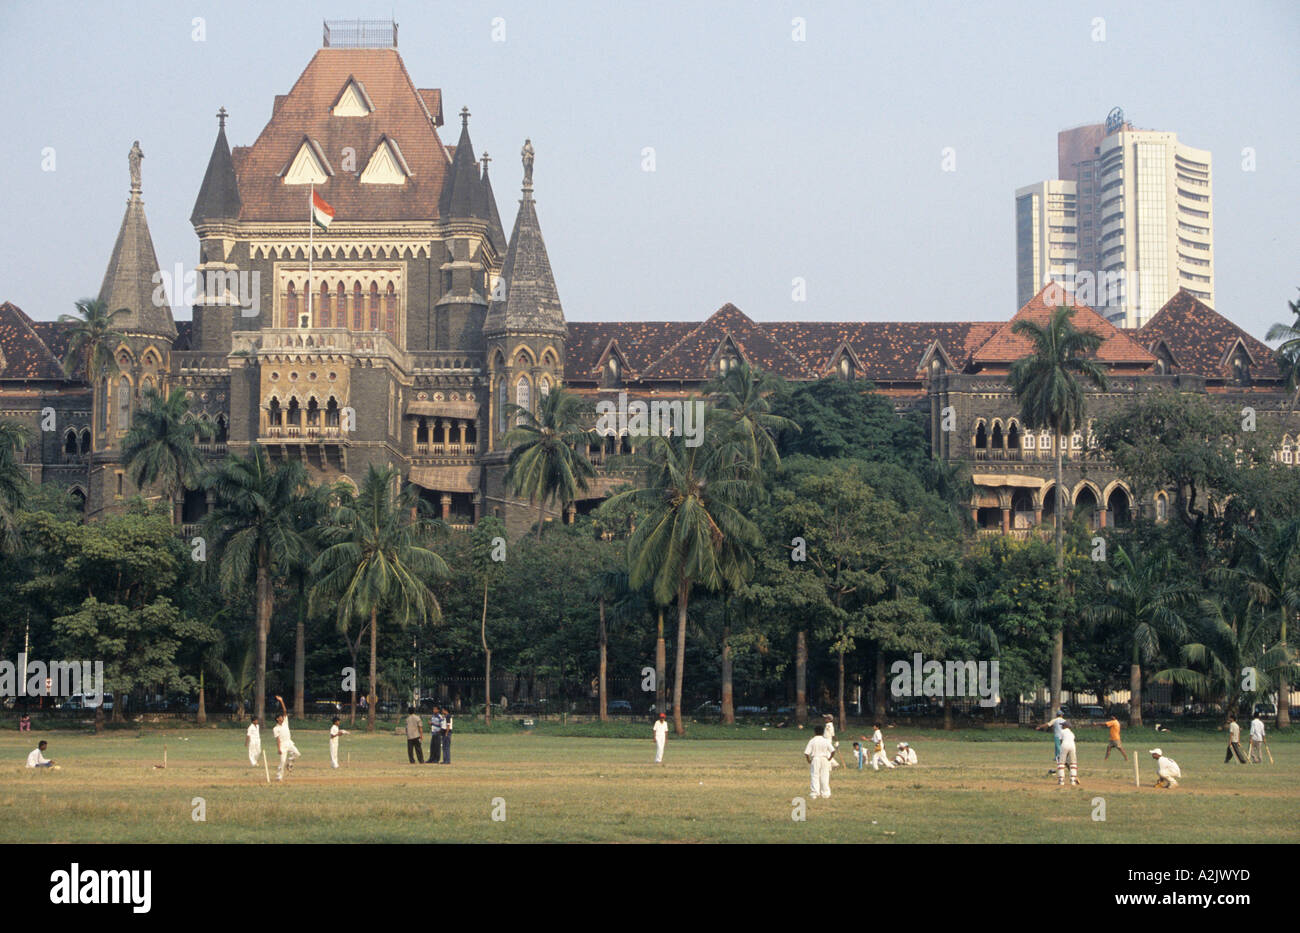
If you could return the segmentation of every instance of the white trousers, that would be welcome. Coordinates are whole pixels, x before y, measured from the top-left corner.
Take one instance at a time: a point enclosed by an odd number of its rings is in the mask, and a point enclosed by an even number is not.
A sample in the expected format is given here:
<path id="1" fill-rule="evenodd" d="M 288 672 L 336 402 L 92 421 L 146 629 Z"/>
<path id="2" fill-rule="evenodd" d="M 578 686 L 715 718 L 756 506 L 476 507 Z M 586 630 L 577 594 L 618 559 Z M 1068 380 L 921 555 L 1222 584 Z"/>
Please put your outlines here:
<path id="1" fill-rule="evenodd" d="M 258 742 L 250 742 L 248 749 L 248 754 L 251 766 L 255 766 L 259 761 L 261 753 L 261 744 L 259 740 Z"/>
<path id="2" fill-rule="evenodd" d="M 815 756 L 810 764 L 810 793 L 812 798 L 824 797 L 829 798 L 831 794 L 829 782 L 831 769 L 829 759 Z"/>
<path id="3" fill-rule="evenodd" d="M 283 776 L 285 771 L 286 763 L 301 756 L 299 751 L 293 741 L 283 745 L 280 751 L 279 762 L 277 773 L 277 780 L 283 780 Z"/>
<path id="4" fill-rule="evenodd" d="M 883 750 L 880 751 L 875 751 L 872 756 L 871 763 L 873 770 L 878 770 L 882 764 L 889 769 L 895 768 L 895 764 L 888 759 Z"/>
<path id="5" fill-rule="evenodd" d="M 339 740 L 337 736 L 329 739 L 329 750 L 331 765 L 335 769 L 339 768 L 338 757 Z"/>
<path id="6" fill-rule="evenodd" d="M 666 737 L 662 735 L 656 735 L 655 739 L 656 751 L 654 762 L 661 763 L 664 754 Z"/>

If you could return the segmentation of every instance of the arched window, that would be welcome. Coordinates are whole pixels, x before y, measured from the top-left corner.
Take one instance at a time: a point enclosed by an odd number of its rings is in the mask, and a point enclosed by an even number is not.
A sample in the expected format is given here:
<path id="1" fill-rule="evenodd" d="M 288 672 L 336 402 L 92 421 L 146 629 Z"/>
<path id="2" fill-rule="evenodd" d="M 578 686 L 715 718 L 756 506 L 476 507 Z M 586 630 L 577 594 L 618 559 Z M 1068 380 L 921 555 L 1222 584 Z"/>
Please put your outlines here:
<path id="1" fill-rule="evenodd" d="M 853 367 L 852 362 L 847 355 L 840 357 L 839 366 L 839 372 L 842 379 L 849 380 L 853 379 Z"/>
<path id="2" fill-rule="evenodd" d="M 319 426 L 320 420 L 320 412 L 318 403 L 316 399 L 312 397 L 309 401 L 306 412 L 306 422 L 309 427 L 315 427 Z"/>
<path id="3" fill-rule="evenodd" d="M 362 331 L 363 303 L 363 292 L 361 283 L 358 280 L 353 287 L 353 331 Z"/>
<path id="4" fill-rule="evenodd" d="M 397 297 L 394 284 L 390 282 L 387 287 L 385 299 L 385 320 L 384 329 L 390 340 L 397 343 Z"/>
<path id="5" fill-rule="evenodd" d="M 530 385 L 527 377 L 521 375 L 516 384 L 516 399 L 515 404 L 521 408 L 527 410 L 531 410 L 530 399 Z"/>
<path id="6" fill-rule="evenodd" d="M 369 295 L 369 331 L 380 331 L 380 303 L 378 283 L 373 281 L 370 286 Z"/>
<path id="7" fill-rule="evenodd" d="M 268 408 L 268 424 L 272 427 L 279 427 L 282 423 L 282 411 L 278 398 L 273 397 L 270 401 Z"/>
<path id="8" fill-rule="evenodd" d="M 976 427 L 974 438 L 974 446 L 976 450 L 985 450 L 988 446 L 988 438 L 986 426 L 983 421 L 979 421 Z"/>
<path id="9" fill-rule="evenodd" d="M 215 443 L 219 444 L 223 444 L 227 443 L 228 434 L 227 433 L 227 418 L 223 415 L 217 415 L 216 422 Z"/>
<path id="10" fill-rule="evenodd" d="M 543 400 L 547 398 L 549 394 L 551 386 L 550 380 L 548 376 L 543 375 L 539 383 L 539 398 Z"/>
<path id="11" fill-rule="evenodd" d="M 295 397 L 290 400 L 287 412 L 287 427 L 294 428 L 300 427 L 301 423 L 301 411 L 298 401 Z"/>
<path id="12" fill-rule="evenodd" d="M 108 416 L 110 400 L 110 384 L 107 376 L 101 377 L 100 396 L 100 402 L 98 416 L 98 426 L 101 433 L 108 431 Z"/>
<path id="13" fill-rule="evenodd" d="M 426 419 L 422 417 L 418 421 L 416 433 L 416 444 L 427 444 L 429 439 L 428 425 Z"/>
<path id="14" fill-rule="evenodd" d="M 345 283 L 339 282 L 336 289 L 335 316 L 335 326 L 339 328 L 345 328 L 348 326 L 347 317 L 347 293 Z"/>
<path id="15" fill-rule="evenodd" d="M 507 380 L 503 374 L 498 384 L 498 432 L 505 432 L 507 429 L 507 422 L 506 407 L 508 403 L 508 391 Z"/>
<path id="16" fill-rule="evenodd" d="M 328 401 L 325 412 L 325 423 L 326 427 L 337 428 L 340 422 L 340 415 L 339 406 L 337 400 L 331 396 Z"/>
<path id="17" fill-rule="evenodd" d="M 80 453 L 84 455 L 91 453 L 91 433 L 89 429 L 85 429 L 81 432 L 80 441 Z"/>
<path id="18" fill-rule="evenodd" d="M 1162 522 L 1168 519 L 1168 502 L 1166 497 L 1162 493 L 1156 497 L 1155 505 L 1156 519 Z"/>
<path id="19" fill-rule="evenodd" d="M 290 281 L 287 286 L 285 303 L 286 313 L 285 315 L 286 321 L 285 327 L 295 327 L 299 326 L 298 313 L 298 297 L 294 283 Z"/>
<path id="20" fill-rule="evenodd" d="M 322 283 L 320 291 L 319 302 L 319 306 L 316 310 L 317 320 L 317 326 L 327 328 L 332 327 L 332 316 L 330 304 L 331 295 L 328 283 Z"/>
<path id="21" fill-rule="evenodd" d="M 71 457 L 77 455 L 77 437 L 76 432 L 70 429 L 65 436 L 64 451 L 65 455 Z"/>
<path id="22" fill-rule="evenodd" d="M 131 413 L 131 385 L 127 376 L 123 375 L 119 378 L 117 401 L 117 430 L 121 432 L 125 431 L 130 427 Z"/>

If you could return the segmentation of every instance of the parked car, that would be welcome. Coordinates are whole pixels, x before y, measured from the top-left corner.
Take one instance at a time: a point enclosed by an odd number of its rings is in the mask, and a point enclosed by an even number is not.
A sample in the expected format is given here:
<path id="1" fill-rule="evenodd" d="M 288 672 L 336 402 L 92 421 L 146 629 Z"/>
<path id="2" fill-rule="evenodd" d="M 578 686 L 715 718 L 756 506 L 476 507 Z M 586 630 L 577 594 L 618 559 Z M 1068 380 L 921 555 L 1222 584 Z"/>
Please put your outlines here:
<path id="1" fill-rule="evenodd" d="M 1096 705 L 1088 705 L 1080 707 L 1080 718 L 1092 720 L 1103 720 L 1107 718 L 1103 707 Z"/>
<path id="2" fill-rule="evenodd" d="M 695 711 L 695 715 L 714 716 L 720 716 L 722 711 L 721 703 L 716 701 L 707 701 L 699 706 Z"/>
<path id="3" fill-rule="evenodd" d="M 1277 709 L 1272 703 L 1257 703 L 1254 708 L 1254 715 L 1264 718 L 1274 718 L 1277 714 Z"/>
<path id="4" fill-rule="evenodd" d="M 86 693 L 70 696 L 57 706 L 58 709 L 67 710 L 94 710 L 102 704 L 104 712 L 111 712 L 114 707 L 114 695 L 106 690 L 101 699 Z"/>
<path id="5" fill-rule="evenodd" d="M 626 700 L 609 700 L 607 703 L 607 712 L 613 714 L 630 714 L 634 711 L 631 702 Z"/>
<path id="6" fill-rule="evenodd" d="M 769 709 L 765 706 L 745 705 L 735 707 L 735 713 L 739 716 L 755 716 L 765 714 Z"/>

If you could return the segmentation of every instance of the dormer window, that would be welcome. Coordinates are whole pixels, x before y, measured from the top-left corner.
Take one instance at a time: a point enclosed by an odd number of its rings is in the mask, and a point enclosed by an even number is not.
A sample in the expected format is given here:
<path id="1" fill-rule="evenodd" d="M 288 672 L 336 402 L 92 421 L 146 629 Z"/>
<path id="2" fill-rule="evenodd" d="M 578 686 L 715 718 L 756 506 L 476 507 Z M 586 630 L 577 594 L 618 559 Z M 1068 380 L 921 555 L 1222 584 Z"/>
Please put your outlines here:
<path id="1" fill-rule="evenodd" d="M 384 137 L 380 141 L 359 179 L 360 184 L 387 185 L 404 185 L 410 172 L 398 146 L 394 140 Z"/>
<path id="2" fill-rule="evenodd" d="M 1234 381 L 1242 386 L 1250 383 L 1250 368 L 1246 359 L 1239 355 L 1233 358 L 1232 364 Z"/>
<path id="3" fill-rule="evenodd" d="M 854 376 L 854 368 L 851 360 L 846 356 L 841 356 L 838 367 L 840 378 L 847 380 L 852 380 Z"/>
<path id="4" fill-rule="evenodd" d="M 332 115 L 340 117 L 364 117 L 374 112 L 374 107 L 365 91 L 364 86 L 354 78 L 350 77 L 343 89 L 332 110 Z"/>

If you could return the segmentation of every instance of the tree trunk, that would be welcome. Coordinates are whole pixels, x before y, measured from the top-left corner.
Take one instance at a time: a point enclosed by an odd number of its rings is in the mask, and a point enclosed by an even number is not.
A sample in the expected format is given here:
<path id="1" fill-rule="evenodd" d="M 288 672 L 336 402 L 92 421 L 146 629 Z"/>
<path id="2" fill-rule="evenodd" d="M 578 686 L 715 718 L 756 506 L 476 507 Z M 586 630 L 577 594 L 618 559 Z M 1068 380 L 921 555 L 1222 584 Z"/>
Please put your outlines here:
<path id="1" fill-rule="evenodd" d="M 1134 727 L 1142 727 L 1142 674 L 1140 664 L 1135 657 L 1130 666 L 1130 707 L 1129 726 Z M 1135 647 L 1134 653 L 1136 657 L 1137 652 Z"/>
<path id="2" fill-rule="evenodd" d="M 377 610 L 372 607 L 370 622 L 370 648 L 369 681 L 368 716 L 367 731 L 374 732 L 376 724 L 377 690 L 376 682 L 377 676 Z"/>
<path id="3" fill-rule="evenodd" d="M 1277 705 L 1277 728 L 1282 729 L 1288 729 L 1290 724 L 1289 705 L 1289 682 L 1284 672 L 1279 678 Z M 1280 645 L 1285 651 L 1287 644 L 1287 632 L 1288 610 L 1286 606 L 1282 605 L 1281 610 Z"/>
<path id="4" fill-rule="evenodd" d="M 300 592 L 299 610 L 296 627 L 295 645 L 294 679 L 295 685 L 294 716 L 300 719 L 304 716 L 305 702 L 304 696 L 305 690 L 305 618 L 307 602 L 305 593 Z"/>
<path id="5" fill-rule="evenodd" d="M 954 725 L 951 698 L 946 696 L 942 698 L 943 710 L 943 729 L 946 731 L 954 731 Z"/>
<path id="6" fill-rule="evenodd" d="M 543 500 L 539 500 L 538 508 L 537 532 L 536 536 L 537 540 L 541 540 L 543 521 L 544 498 Z"/>
<path id="7" fill-rule="evenodd" d="M 666 647 L 664 635 L 664 613 L 661 606 L 658 611 L 658 618 L 656 648 L 656 705 L 655 709 L 657 714 L 665 713 L 666 686 Z"/>
<path id="8" fill-rule="evenodd" d="M 887 716 L 887 696 L 886 675 L 885 654 L 883 649 L 878 647 L 875 660 L 875 686 L 873 698 L 873 705 L 874 719 L 883 725 Z"/>
<path id="9" fill-rule="evenodd" d="M 846 724 L 847 718 L 845 700 L 845 654 L 842 644 L 843 632 L 841 629 L 841 646 L 837 652 L 838 682 L 838 727 L 841 732 L 847 728 Z"/>
<path id="10" fill-rule="evenodd" d="M 1063 479 L 1061 440 L 1060 433 L 1054 426 L 1056 454 L 1055 460 L 1056 476 L 1056 484 L 1054 500 L 1055 522 L 1055 539 L 1058 592 L 1058 629 L 1054 636 L 1051 662 L 1050 683 L 1051 706 L 1053 714 L 1061 707 L 1064 620 L 1064 594 L 1063 526 L 1062 513 Z"/>
<path id="11" fill-rule="evenodd" d="M 598 599 L 599 613 L 599 628 L 598 632 L 599 650 L 598 693 L 599 717 L 602 722 L 608 722 L 607 685 L 607 633 L 604 595 Z"/>
<path id="12" fill-rule="evenodd" d="M 796 723 L 803 726 L 807 720 L 807 685 L 806 680 L 807 658 L 807 643 L 805 630 L 801 629 L 797 632 L 796 647 Z"/>
<path id="13" fill-rule="evenodd" d="M 260 722 L 265 723 L 266 675 L 267 643 L 272 602 L 268 547 L 263 541 L 258 547 L 258 561 L 256 577 L 257 621 L 257 663 L 255 677 L 255 710 Z"/>
<path id="14" fill-rule="evenodd" d="M 352 680 L 352 686 L 350 692 L 350 726 L 355 727 L 357 699 L 356 680 L 356 674 L 358 646 L 354 644 L 350 636 L 345 635 L 345 639 L 349 652 L 351 660 Z"/>
<path id="15" fill-rule="evenodd" d="M 205 703 L 205 679 L 204 672 L 201 668 L 200 673 L 200 678 L 196 721 L 198 725 L 203 725 L 207 722 Z"/>
<path id="16" fill-rule="evenodd" d="M 481 629 L 481 637 L 485 655 L 485 722 L 490 724 L 492 703 L 491 690 L 491 651 L 488 646 L 486 635 L 486 620 L 488 604 L 488 582 L 485 575 Z"/>
<path id="17" fill-rule="evenodd" d="M 733 671 L 730 642 L 730 627 L 728 623 L 723 629 L 721 649 L 721 715 L 723 724 L 735 724 Z"/>
<path id="18" fill-rule="evenodd" d="M 685 658 L 687 615 L 689 591 L 689 584 L 682 584 L 678 594 L 678 629 L 673 694 L 673 713 L 675 734 L 679 736 L 684 735 L 681 705 Z"/>

